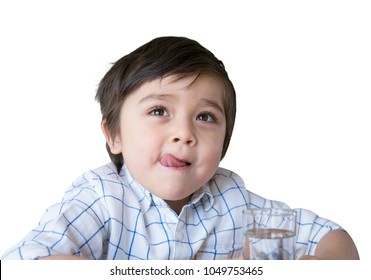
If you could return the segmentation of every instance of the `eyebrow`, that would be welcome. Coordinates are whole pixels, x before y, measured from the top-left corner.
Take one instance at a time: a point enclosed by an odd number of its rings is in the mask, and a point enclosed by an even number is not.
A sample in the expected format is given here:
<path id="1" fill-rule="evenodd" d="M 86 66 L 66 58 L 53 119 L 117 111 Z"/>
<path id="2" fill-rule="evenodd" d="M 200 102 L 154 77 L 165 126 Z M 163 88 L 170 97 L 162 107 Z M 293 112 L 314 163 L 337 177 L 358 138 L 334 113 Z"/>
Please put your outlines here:
<path id="1" fill-rule="evenodd" d="M 139 103 L 142 103 L 147 101 L 156 100 L 162 100 L 173 99 L 173 96 L 169 94 L 159 94 L 153 93 L 151 94 L 150 94 L 146 96 L 139 101 Z"/>
<path id="2" fill-rule="evenodd" d="M 203 103 L 207 106 L 213 107 L 214 108 L 219 111 L 223 114 L 224 114 L 224 111 L 220 105 L 216 102 L 215 101 L 204 98 L 201 99 L 202 103 Z"/>

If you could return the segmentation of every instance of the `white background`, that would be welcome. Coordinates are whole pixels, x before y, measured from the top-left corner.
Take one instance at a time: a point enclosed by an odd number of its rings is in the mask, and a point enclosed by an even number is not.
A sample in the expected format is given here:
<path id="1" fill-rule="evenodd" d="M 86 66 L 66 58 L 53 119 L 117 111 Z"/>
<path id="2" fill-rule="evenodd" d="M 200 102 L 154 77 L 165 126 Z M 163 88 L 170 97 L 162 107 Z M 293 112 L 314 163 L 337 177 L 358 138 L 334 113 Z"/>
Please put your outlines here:
<path id="1" fill-rule="evenodd" d="M 369 235 L 365 228 L 369 226 L 370 221 L 367 189 L 371 187 L 371 16 L 370 5 L 365 1 L 162 1 L 13 1 L 0 1 L 0 119 L 1 123 L 0 154 L 0 218 L 1 224 L 0 255 L 34 227 L 47 207 L 59 201 L 71 182 L 85 171 L 105 164 L 109 161 L 100 127 L 100 110 L 94 98 L 98 83 L 113 62 L 155 37 L 165 35 L 179 35 L 196 39 L 223 61 L 236 88 L 238 101 L 238 111 L 235 129 L 230 148 L 221 165 L 236 172 L 242 176 L 248 189 L 268 198 L 286 202 L 289 206 L 307 208 L 338 223 L 347 229 L 357 244 L 362 259 L 370 259 L 367 249 L 371 248 Z"/>

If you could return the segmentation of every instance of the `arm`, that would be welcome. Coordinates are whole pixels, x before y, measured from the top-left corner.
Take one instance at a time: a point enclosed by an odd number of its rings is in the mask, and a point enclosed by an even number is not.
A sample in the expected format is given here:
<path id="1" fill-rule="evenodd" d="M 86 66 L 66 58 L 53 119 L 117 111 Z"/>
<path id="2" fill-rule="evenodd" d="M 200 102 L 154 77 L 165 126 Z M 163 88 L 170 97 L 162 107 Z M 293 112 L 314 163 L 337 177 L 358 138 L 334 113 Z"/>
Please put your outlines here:
<path id="1" fill-rule="evenodd" d="M 102 221 L 109 221 L 106 212 L 105 207 L 101 205 L 99 200 L 93 191 L 87 188 L 85 190 L 82 185 L 81 187 L 75 187 L 67 194 L 77 197 L 76 193 L 80 196 L 76 199 L 68 197 L 63 201 L 48 208 L 42 217 L 37 227 L 33 230 L 20 242 L 12 247 L 4 254 L 3 259 L 35 259 L 39 260 L 44 259 L 79 259 L 78 255 L 90 259 L 99 259 L 103 248 L 102 244 L 106 238 L 107 227 L 109 226 L 109 222 L 105 223 Z"/>
<path id="2" fill-rule="evenodd" d="M 333 231 L 328 233 L 321 239 L 316 248 L 314 256 L 305 255 L 300 259 L 305 260 L 315 259 L 332 260 L 359 260 L 359 255 L 355 244 L 350 236 L 347 232 L 338 230 L 340 231 Z"/>

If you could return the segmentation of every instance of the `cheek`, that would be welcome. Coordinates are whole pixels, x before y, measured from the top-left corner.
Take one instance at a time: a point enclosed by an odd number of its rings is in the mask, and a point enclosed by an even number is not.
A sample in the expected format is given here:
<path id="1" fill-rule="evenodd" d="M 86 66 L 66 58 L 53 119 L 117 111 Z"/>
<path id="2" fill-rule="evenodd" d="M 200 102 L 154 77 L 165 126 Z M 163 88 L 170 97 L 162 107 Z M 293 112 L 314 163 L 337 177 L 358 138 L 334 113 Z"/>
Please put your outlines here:
<path id="1" fill-rule="evenodd" d="M 123 147 L 123 156 L 127 155 L 126 159 L 133 159 L 142 160 L 146 157 L 150 157 L 154 152 L 158 150 L 158 148 L 160 141 L 159 133 L 154 133 L 152 128 L 137 124 L 133 124 L 130 129 L 123 129 L 121 135 Z"/>
<path id="2" fill-rule="evenodd" d="M 216 162 L 219 162 L 221 157 L 224 141 L 224 134 L 222 129 L 220 133 L 213 134 L 205 139 L 210 139 L 204 143 L 204 145 L 203 149 L 208 160 Z"/>
<path id="3" fill-rule="evenodd" d="M 219 162 L 221 158 L 222 150 L 222 145 L 223 143 L 219 144 L 221 145 L 209 145 L 208 151 L 206 155 L 207 161 L 216 163 L 220 163 Z"/>

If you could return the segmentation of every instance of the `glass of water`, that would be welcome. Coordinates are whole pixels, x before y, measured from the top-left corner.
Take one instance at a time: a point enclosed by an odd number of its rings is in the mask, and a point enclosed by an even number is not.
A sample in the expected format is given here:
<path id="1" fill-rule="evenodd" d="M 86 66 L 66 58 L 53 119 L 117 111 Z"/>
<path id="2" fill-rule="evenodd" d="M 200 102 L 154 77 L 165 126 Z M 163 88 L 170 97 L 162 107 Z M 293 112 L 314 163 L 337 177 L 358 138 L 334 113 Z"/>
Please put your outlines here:
<path id="1" fill-rule="evenodd" d="M 243 215 L 245 225 L 244 232 L 244 259 L 259 260 L 295 260 L 295 245 L 296 223 L 296 211 L 291 209 L 271 208 L 244 209 Z"/>

